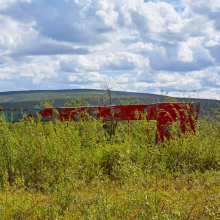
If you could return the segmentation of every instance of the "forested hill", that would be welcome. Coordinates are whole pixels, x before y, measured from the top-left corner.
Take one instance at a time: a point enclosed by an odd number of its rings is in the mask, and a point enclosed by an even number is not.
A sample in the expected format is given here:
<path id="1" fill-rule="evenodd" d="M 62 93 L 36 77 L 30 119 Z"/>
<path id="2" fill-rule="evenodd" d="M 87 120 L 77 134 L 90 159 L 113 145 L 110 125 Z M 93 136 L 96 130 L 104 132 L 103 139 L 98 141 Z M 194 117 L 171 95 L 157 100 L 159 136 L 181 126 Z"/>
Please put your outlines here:
<path id="1" fill-rule="evenodd" d="M 0 94 L 0 107 L 4 109 L 11 109 L 11 108 L 15 109 L 26 108 L 33 109 L 36 105 L 40 106 L 40 101 L 50 100 L 53 104 L 53 107 L 62 107 L 67 101 L 67 97 L 70 97 L 73 101 L 80 97 L 91 105 L 99 105 L 98 100 L 105 99 L 105 105 L 109 103 L 108 97 L 105 90 L 80 89 L 74 89 L 72 90 L 44 90 L 24 91 L 2 92 Z M 161 95 L 156 95 L 147 93 L 143 93 L 123 92 L 111 91 L 112 101 L 114 102 L 111 104 L 115 105 L 119 104 L 121 100 L 126 101 L 129 97 L 132 102 L 136 104 L 141 102 L 145 104 L 149 104 L 159 102 L 169 101 L 169 96 Z M 211 109 L 211 108 L 215 108 L 219 107 L 220 101 L 216 100 L 192 98 L 174 98 L 181 102 L 184 101 L 201 101 L 201 110 L 207 111 Z"/>

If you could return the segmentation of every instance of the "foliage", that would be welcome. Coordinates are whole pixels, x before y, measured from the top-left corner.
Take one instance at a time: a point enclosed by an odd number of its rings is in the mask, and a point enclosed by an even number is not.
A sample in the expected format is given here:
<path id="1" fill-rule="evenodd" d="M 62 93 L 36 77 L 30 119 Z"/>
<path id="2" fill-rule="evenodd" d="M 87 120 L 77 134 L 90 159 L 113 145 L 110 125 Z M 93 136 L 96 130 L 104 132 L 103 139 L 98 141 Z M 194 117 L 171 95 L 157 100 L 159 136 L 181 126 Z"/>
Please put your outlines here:
<path id="1" fill-rule="evenodd" d="M 75 107 L 84 105 L 82 106 L 89 106 L 88 102 L 84 101 L 83 102 L 81 97 L 80 97 L 75 100 L 77 101 L 70 99 L 72 98 L 68 96 L 67 99 L 69 100 L 65 103 L 65 107 L 70 107 L 74 106 Z"/>
<path id="2" fill-rule="evenodd" d="M 47 123 L 33 120 L 25 120 L 19 123 L 9 123 L 2 118 L 0 129 L 0 219 L 218 219 L 220 215 L 220 199 L 219 195 L 220 171 L 220 132 L 219 112 L 214 115 L 201 117 L 198 121 L 195 135 L 190 131 L 183 135 L 176 135 L 177 125 L 172 125 L 172 137 L 163 144 L 155 142 L 156 128 L 156 121 L 130 121 L 129 127 L 126 121 L 119 122 L 117 127 L 111 137 L 104 127 L 102 121 L 85 118 L 77 122 L 62 122 L 55 120 Z"/>
<path id="3" fill-rule="evenodd" d="M 127 100 L 122 100 L 120 101 L 120 105 L 131 105 L 140 104 L 144 104 L 143 101 L 142 101 L 138 99 L 132 99 L 129 97 L 128 96 Z"/>
<path id="4" fill-rule="evenodd" d="M 40 101 L 40 105 L 37 105 L 33 108 L 37 109 L 46 108 L 53 108 L 53 105 L 54 101 L 53 100 L 49 100 L 45 99 L 46 100 Z"/>

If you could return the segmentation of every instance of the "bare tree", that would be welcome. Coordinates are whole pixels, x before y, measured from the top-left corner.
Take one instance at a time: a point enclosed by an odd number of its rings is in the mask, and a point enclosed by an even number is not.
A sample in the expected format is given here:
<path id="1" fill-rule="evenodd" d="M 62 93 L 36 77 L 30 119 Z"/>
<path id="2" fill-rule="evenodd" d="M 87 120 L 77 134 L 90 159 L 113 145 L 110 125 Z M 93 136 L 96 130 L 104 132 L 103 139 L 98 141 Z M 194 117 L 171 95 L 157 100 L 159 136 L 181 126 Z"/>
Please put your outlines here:
<path id="1" fill-rule="evenodd" d="M 116 92 L 114 97 L 113 99 L 112 92 L 112 88 L 110 87 L 110 83 L 109 83 L 105 81 L 103 84 L 103 86 L 107 94 L 107 96 L 109 100 L 109 105 L 112 105 L 114 101 L 118 98 L 119 94 L 119 91 Z"/>
<path id="2" fill-rule="evenodd" d="M 120 94 L 117 90 L 117 93 L 116 91 L 113 97 L 113 94 L 112 87 L 111 87 L 109 82 L 105 81 L 104 81 L 102 85 L 102 87 L 104 90 L 103 94 L 97 96 L 96 94 L 96 96 L 90 95 L 89 97 L 92 102 L 96 104 L 94 105 L 104 106 L 108 105 L 112 105 L 118 98 Z"/>

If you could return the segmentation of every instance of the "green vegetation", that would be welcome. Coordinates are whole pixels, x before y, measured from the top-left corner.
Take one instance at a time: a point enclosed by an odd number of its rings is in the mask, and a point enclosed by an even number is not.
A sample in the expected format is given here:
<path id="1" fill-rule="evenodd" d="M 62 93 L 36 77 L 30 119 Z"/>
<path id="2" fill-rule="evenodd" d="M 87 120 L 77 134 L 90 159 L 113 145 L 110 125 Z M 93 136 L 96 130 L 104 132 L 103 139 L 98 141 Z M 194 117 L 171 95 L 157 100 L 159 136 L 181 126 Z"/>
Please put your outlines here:
<path id="1" fill-rule="evenodd" d="M 180 137 L 176 135 L 177 123 L 172 126 L 172 137 L 170 141 L 166 140 L 164 144 L 155 142 L 156 126 L 155 121 L 131 121 L 128 133 L 128 122 L 120 122 L 109 131 L 108 126 L 101 121 L 83 119 L 78 122 L 64 122 L 56 121 L 47 123 L 30 120 L 25 120 L 19 123 L 8 123 L 1 119 L 0 138 L 0 219 L 146 219 L 220 219 L 220 196 L 219 192 L 220 176 L 220 132 L 219 111 L 215 110 L 214 118 L 208 117 L 199 118 L 195 136 L 190 132 Z"/>

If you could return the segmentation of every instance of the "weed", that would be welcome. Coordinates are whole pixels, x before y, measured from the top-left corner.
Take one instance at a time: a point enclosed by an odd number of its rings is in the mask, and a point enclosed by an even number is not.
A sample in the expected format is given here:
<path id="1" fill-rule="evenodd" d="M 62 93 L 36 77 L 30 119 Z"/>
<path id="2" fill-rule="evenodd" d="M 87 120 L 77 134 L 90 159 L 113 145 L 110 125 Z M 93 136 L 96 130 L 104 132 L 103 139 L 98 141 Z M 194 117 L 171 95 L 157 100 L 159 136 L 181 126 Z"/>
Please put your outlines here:
<path id="1" fill-rule="evenodd" d="M 215 113 L 212 117 L 208 116 L 202 117 L 197 121 L 196 134 L 188 130 L 185 134 L 181 134 L 178 122 L 171 126 L 171 137 L 169 141 L 165 140 L 163 147 L 155 142 L 156 128 L 156 122 L 144 120 L 138 121 L 130 121 L 129 126 L 127 121 L 114 123 L 112 129 L 108 125 L 106 130 L 101 120 L 81 120 L 77 122 L 61 122 L 57 120 L 48 123 L 31 120 L 24 120 L 19 123 L 7 122 L 1 117 L 0 136 L 0 219 L 218 219 L 220 215 L 219 197 L 220 171 L 220 132 L 219 114 Z"/>

